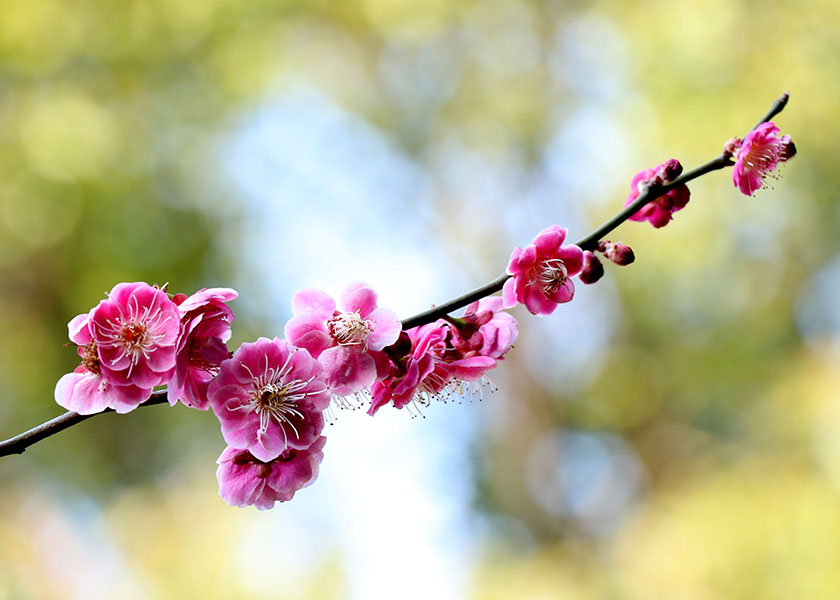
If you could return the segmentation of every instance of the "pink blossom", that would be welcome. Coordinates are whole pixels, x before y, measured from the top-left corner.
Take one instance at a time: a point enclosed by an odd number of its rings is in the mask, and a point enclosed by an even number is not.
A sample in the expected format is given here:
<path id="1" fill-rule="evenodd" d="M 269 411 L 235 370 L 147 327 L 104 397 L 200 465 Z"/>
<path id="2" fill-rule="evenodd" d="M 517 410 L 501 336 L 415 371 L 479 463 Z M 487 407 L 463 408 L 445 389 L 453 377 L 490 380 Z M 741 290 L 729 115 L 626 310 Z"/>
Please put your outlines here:
<path id="1" fill-rule="evenodd" d="M 536 236 L 533 242 L 524 248 L 515 248 L 511 256 L 507 271 L 512 277 L 505 282 L 503 289 L 504 307 L 510 307 L 522 302 L 533 315 L 550 315 L 559 304 L 572 300 L 574 293 L 574 285 L 571 278 L 580 273 L 583 265 L 583 251 L 575 245 L 563 245 L 567 230 L 556 225 L 545 229 Z"/>
<path id="2" fill-rule="evenodd" d="M 226 303 L 237 297 L 237 291 L 227 288 L 202 289 L 189 297 L 179 294 L 172 299 L 177 303 L 180 317 L 180 331 L 178 339 L 175 370 L 167 385 L 169 402 L 173 406 L 179 399 L 186 405 L 205 411 L 208 407 L 207 388 L 212 378 L 218 373 L 221 362 L 231 357 L 226 342 L 231 338 L 231 324 L 234 319 L 233 313 Z"/>
<path id="3" fill-rule="evenodd" d="M 142 282 L 117 284 L 103 301 L 92 311 L 89 328 L 92 340 L 96 345 L 102 373 L 107 381 L 121 385 L 131 385 L 147 389 L 166 383 L 174 370 L 180 321 L 177 305 L 162 290 Z"/>
<path id="4" fill-rule="evenodd" d="M 372 416 L 385 404 L 391 403 L 397 408 L 402 408 L 409 404 L 424 393 L 436 393 L 446 384 L 445 380 L 433 381 L 436 362 L 432 350 L 434 346 L 444 341 L 448 332 L 447 328 L 441 321 L 412 329 L 401 334 L 397 343 L 387 349 L 391 360 L 389 373 L 380 381 L 376 381 L 371 387 L 371 404 L 367 414 Z"/>
<path id="5" fill-rule="evenodd" d="M 656 228 L 664 227 L 673 219 L 672 215 L 686 206 L 690 198 L 690 192 L 686 185 L 680 185 L 648 203 L 628 219 L 635 221 L 648 221 Z M 670 159 L 654 168 L 641 171 L 635 175 L 630 184 L 630 193 L 624 205 L 628 206 L 637 199 L 645 187 L 670 183 L 679 177 L 683 169 L 681 164 L 676 159 Z"/>
<path id="6" fill-rule="evenodd" d="M 320 436 L 324 423 L 322 412 L 329 404 L 330 397 L 323 378 L 322 367 L 305 349 L 290 347 L 284 340 L 259 338 L 255 343 L 243 343 L 231 358 L 222 362 L 218 376 L 213 379 L 208 388 L 209 403 L 220 422 L 223 436 L 226 442 L 233 447 L 248 450 L 261 461 L 269 461 L 279 456 L 288 449 L 305 450 Z"/>
<path id="7" fill-rule="evenodd" d="M 70 340 L 78 345 L 77 352 L 83 361 L 73 372 L 63 375 L 56 384 L 55 393 L 56 402 L 62 407 L 83 414 L 94 414 L 110 408 L 119 413 L 126 413 L 150 397 L 152 389 L 148 388 L 141 388 L 131 385 L 117 385 L 103 378 L 95 343 L 91 339 L 89 328 L 90 314 L 86 313 L 73 318 L 68 325 Z"/>
<path id="8" fill-rule="evenodd" d="M 241 450 L 228 446 L 218 459 L 217 477 L 220 489 L 219 494 L 230 505 L 243 507 L 253 505 L 260 510 L 271 509 L 277 501 L 282 502 L 291 500 L 296 491 L 312 484 L 318 476 L 319 466 L 323 458 L 323 447 L 327 439 L 321 435 L 309 446 L 303 449 L 288 448 L 277 457 L 268 461 L 262 461 L 254 456 L 247 450 Z"/>
<path id="9" fill-rule="evenodd" d="M 516 319 L 503 311 L 503 298 L 483 298 L 469 305 L 462 317 L 447 321 L 441 320 L 402 333 L 399 343 L 386 349 L 391 360 L 391 369 L 386 377 L 374 383 L 371 389 L 372 400 L 369 414 L 374 415 L 381 406 L 391 403 L 398 409 L 413 403 L 428 405 L 431 399 L 445 400 L 453 392 L 476 392 L 472 382 L 481 381 L 490 382 L 483 377 L 510 349 L 518 334 Z"/>
<path id="10" fill-rule="evenodd" d="M 377 293 L 366 284 L 357 282 L 348 286 L 340 298 L 341 310 L 337 310 L 335 301 L 324 292 L 311 288 L 299 290 L 292 299 L 293 318 L 285 325 L 285 334 L 290 344 L 306 349 L 324 366 L 326 381 L 332 394 L 339 397 L 350 395 L 369 387 L 383 370 L 387 370 L 387 359 L 381 350 L 397 341 L 401 328 L 400 322 L 392 311 L 377 307 Z"/>
<path id="11" fill-rule="evenodd" d="M 752 196 L 754 192 L 763 187 L 765 179 L 782 163 L 793 157 L 796 153 L 796 149 L 789 135 L 778 137 L 779 129 L 773 122 L 767 122 L 760 125 L 749 133 L 745 137 L 739 148 L 735 150 L 736 158 L 733 170 L 733 184 L 745 195 Z M 728 147 L 732 141 L 727 143 Z"/>

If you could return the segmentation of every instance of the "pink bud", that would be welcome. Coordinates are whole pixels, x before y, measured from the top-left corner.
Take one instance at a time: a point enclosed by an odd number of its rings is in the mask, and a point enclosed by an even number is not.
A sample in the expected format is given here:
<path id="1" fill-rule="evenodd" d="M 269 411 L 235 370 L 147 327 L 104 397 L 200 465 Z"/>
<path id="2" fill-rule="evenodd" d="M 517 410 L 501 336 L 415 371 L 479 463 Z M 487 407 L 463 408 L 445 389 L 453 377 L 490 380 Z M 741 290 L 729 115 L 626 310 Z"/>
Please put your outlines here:
<path id="1" fill-rule="evenodd" d="M 723 157 L 727 159 L 732 159 L 736 155 L 742 144 L 742 140 L 737 137 L 733 137 L 725 143 L 723 150 Z"/>
<path id="2" fill-rule="evenodd" d="M 592 284 L 598 281 L 604 274 L 604 270 L 603 265 L 599 258 L 592 252 L 587 250 L 588 251 L 584 251 L 584 261 L 583 268 L 579 276 L 582 283 L 587 284 Z"/>
<path id="3" fill-rule="evenodd" d="M 660 166 L 662 177 L 665 183 L 669 183 L 679 177 L 683 170 L 681 163 L 675 159 L 669 159 Z"/>
<path id="4" fill-rule="evenodd" d="M 622 266 L 628 265 L 634 262 L 635 258 L 633 250 L 627 245 L 620 243 L 609 243 L 608 241 L 605 254 L 607 258 L 617 265 Z"/>

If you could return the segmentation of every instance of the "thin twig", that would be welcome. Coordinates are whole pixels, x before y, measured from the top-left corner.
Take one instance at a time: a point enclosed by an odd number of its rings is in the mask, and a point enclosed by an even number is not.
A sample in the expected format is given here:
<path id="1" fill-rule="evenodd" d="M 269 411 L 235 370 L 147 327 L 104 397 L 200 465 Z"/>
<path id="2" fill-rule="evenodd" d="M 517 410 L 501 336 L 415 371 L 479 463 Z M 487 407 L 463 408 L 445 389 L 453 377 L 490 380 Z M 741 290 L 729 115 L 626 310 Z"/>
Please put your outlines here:
<path id="1" fill-rule="evenodd" d="M 667 185 L 645 188 L 636 200 L 595 230 L 580 240 L 575 244 L 586 250 L 595 248 L 600 240 L 615 229 L 645 205 L 675 188 L 710 172 L 722 169 L 733 164 L 731 160 L 722 155 L 686 173 Z M 99 414 L 83 415 L 70 411 L 0 443 L 0 457 L 15 454 L 22 454 L 29 446 Z M 405 330 L 432 322 L 479 299 L 500 291 L 511 275 L 504 273 L 492 281 L 445 303 L 403 320 L 401 327 Z M 789 99 L 789 93 L 785 92 L 774 103 L 753 129 L 765 122 L 769 121 L 784 109 Z M 150 399 L 139 406 L 150 406 L 167 403 L 166 390 L 153 392 Z M 110 409 L 103 412 L 114 412 Z"/>

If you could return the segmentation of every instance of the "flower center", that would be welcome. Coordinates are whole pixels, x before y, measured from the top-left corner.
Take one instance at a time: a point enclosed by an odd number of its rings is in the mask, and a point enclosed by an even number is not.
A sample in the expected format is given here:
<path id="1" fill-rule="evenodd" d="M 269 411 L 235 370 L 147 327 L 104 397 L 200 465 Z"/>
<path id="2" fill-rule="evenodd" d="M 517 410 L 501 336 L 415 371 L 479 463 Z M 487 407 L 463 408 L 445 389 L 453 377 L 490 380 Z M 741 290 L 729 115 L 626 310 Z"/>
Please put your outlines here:
<path id="1" fill-rule="evenodd" d="M 123 325 L 119 333 L 119 336 L 122 342 L 131 353 L 136 349 L 148 346 L 148 333 L 145 324 L 132 321 Z"/>
<path id="2" fill-rule="evenodd" d="M 542 287 L 542 291 L 546 294 L 552 294 L 558 291 L 563 284 L 568 280 L 568 271 L 564 263 L 561 259 L 549 259 L 540 261 L 537 265 L 537 276 L 536 280 Z"/>
<path id="3" fill-rule="evenodd" d="M 328 323 L 328 327 L 331 334 L 336 341 L 338 345 L 356 345 L 363 344 L 368 336 L 374 331 L 375 325 L 373 321 L 363 319 L 358 312 L 346 312 L 337 314 Z"/>
<path id="4" fill-rule="evenodd" d="M 308 395 L 299 391 L 309 382 L 295 380 L 289 383 L 276 383 L 270 382 L 255 390 L 251 403 L 260 420 L 260 429 L 263 433 L 267 430 L 269 422 L 273 419 L 281 425 L 288 424 L 298 437 L 298 432 L 292 422 L 293 418 L 304 419 L 304 415 L 297 409 L 297 403 Z"/>

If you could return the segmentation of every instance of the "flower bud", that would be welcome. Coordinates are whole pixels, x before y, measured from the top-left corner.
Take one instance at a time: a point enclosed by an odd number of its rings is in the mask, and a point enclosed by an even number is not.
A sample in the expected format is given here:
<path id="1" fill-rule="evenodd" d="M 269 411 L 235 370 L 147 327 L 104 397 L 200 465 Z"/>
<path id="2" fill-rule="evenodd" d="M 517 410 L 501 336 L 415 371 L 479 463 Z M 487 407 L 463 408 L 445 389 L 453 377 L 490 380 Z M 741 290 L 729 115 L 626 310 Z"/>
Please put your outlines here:
<path id="1" fill-rule="evenodd" d="M 604 274 L 604 270 L 603 265 L 599 258 L 592 252 L 587 250 L 588 251 L 584 251 L 584 258 L 583 267 L 579 277 L 580 281 L 585 284 L 592 284 L 598 281 Z"/>
<path id="2" fill-rule="evenodd" d="M 733 137 L 725 143 L 723 150 L 723 157 L 726 159 L 732 159 L 736 155 L 742 144 L 742 140 L 737 137 Z"/>
<path id="3" fill-rule="evenodd" d="M 606 246 L 605 256 L 611 261 L 617 265 L 622 266 L 628 265 L 634 262 L 635 258 L 633 250 L 627 245 L 620 243 L 607 243 Z"/>
<path id="4" fill-rule="evenodd" d="M 662 177 L 665 183 L 669 183 L 679 177 L 683 170 L 683 167 L 679 161 L 675 159 L 669 159 L 660 166 Z"/>

